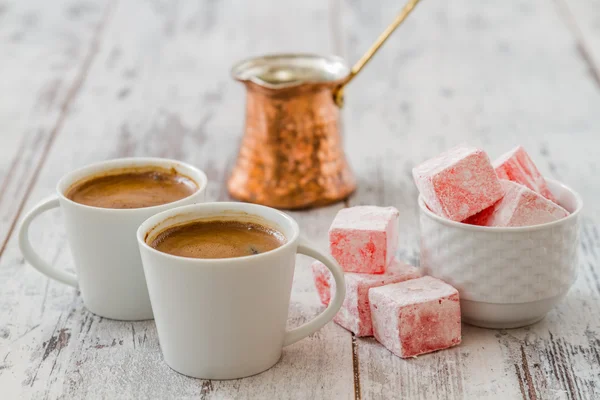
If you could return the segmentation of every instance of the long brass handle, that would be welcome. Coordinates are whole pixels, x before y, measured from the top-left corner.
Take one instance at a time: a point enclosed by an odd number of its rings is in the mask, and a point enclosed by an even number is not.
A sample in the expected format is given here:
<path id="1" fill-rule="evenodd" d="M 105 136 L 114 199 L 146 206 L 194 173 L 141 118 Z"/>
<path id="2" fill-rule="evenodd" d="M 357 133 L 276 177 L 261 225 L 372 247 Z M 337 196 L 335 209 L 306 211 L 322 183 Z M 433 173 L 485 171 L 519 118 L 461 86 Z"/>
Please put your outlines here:
<path id="1" fill-rule="evenodd" d="M 406 18 L 411 12 L 420 0 L 410 0 L 400 13 L 396 17 L 392 23 L 384 30 L 374 43 L 368 50 L 355 64 L 352 68 L 349 74 L 341 84 L 341 85 L 336 88 L 333 93 L 335 103 L 341 108 L 344 104 L 343 93 L 344 88 L 363 68 L 371 59 L 388 38 L 394 31 Z"/>

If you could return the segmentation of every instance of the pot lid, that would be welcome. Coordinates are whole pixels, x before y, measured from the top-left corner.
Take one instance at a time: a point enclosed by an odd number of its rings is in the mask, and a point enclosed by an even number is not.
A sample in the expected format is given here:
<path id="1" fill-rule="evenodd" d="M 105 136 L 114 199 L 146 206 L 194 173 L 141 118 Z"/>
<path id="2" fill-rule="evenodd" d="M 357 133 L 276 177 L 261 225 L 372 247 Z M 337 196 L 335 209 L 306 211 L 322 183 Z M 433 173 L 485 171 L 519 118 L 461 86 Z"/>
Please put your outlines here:
<path id="1" fill-rule="evenodd" d="M 308 83 L 325 83 L 338 81 L 350 74 L 350 69 L 340 57 L 334 56 L 323 56 L 308 54 L 277 54 L 258 57 L 242 61 L 234 65 L 231 72 L 233 77 L 240 81 L 251 81 L 256 84 L 267 88 L 276 89 L 292 87 Z"/>

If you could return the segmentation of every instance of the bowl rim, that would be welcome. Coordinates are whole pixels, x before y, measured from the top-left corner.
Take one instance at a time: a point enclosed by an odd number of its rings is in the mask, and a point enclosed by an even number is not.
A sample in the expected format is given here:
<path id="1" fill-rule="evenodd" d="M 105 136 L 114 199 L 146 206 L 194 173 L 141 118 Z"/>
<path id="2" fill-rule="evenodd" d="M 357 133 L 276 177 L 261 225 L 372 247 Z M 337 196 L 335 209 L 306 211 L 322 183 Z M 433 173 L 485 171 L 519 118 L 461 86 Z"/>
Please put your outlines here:
<path id="1" fill-rule="evenodd" d="M 518 227 L 491 227 L 467 224 L 462 222 L 453 221 L 439 216 L 433 213 L 426 205 L 422 195 L 419 195 L 418 202 L 421 213 L 438 222 L 444 225 L 451 227 L 468 231 L 492 233 L 506 233 L 529 232 L 553 228 L 557 226 L 568 222 L 578 217 L 583 207 L 583 201 L 581 197 L 577 192 L 561 182 L 554 179 L 546 178 L 546 181 L 555 185 L 561 187 L 575 197 L 577 205 L 576 209 L 566 217 L 558 220 L 542 224 Z"/>

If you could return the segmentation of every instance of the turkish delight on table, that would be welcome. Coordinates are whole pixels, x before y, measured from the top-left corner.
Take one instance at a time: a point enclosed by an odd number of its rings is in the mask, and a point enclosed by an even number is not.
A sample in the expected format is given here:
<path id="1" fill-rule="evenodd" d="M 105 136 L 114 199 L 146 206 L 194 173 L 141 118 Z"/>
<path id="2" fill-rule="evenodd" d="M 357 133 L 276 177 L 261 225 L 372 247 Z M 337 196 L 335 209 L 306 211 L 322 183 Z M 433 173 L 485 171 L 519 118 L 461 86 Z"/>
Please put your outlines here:
<path id="1" fill-rule="evenodd" d="M 350 272 L 379 274 L 385 272 L 387 266 L 393 258 L 398 246 L 398 221 L 399 213 L 397 209 L 393 207 L 363 206 L 357 206 L 343 209 L 338 212 L 329 230 L 330 252 L 345 272 Z"/>
<path id="2" fill-rule="evenodd" d="M 340 310 L 334 318 L 335 322 L 352 332 L 357 336 L 372 336 L 371 312 L 369 304 L 368 292 L 371 288 L 418 278 L 423 275 L 420 270 L 394 258 L 384 274 L 345 273 L 346 291 L 346 297 Z M 313 263 L 312 268 L 315 285 L 322 303 L 327 306 L 331 299 L 331 294 L 335 289 L 335 283 L 329 271 L 325 265 L 317 261 Z"/>
<path id="3" fill-rule="evenodd" d="M 373 330 L 375 338 L 391 352 L 403 358 L 412 357 L 457 345 L 461 342 L 461 320 L 459 294 L 456 289 L 440 280 L 429 276 L 371 289 L 369 293 Z"/>
<path id="4" fill-rule="evenodd" d="M 458 146 L 435 157 L 417 166 L 412 170 L 415 183 L 420 193 L 430 210 L 438 215 L 454 221 L 462 221 L 467 218 L 494 204 L 503 196 L 503 191 L 498 178 L 486 153 L 474 147 Z"/>

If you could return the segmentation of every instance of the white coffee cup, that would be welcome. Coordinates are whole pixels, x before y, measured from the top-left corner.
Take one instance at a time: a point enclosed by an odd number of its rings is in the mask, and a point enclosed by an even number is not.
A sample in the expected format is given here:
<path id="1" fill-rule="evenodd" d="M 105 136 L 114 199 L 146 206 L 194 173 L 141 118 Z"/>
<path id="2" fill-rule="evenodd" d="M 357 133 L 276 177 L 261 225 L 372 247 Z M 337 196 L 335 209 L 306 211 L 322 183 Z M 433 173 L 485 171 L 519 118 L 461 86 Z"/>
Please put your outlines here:
<path id="1" fill-rule="evenodd" d="M 344 276 L 342 270 L 333 258 L 317 250 L 301 238 L 298 225 L 289 215 L 269 207 L 244 203 L 205 203 L 177 208 L 152 216 L 140 226 L 137 236 L 158 332 L 159 341 L 166 363 L 176 371 L 189 376 L 208 379 L 234 379 L 257 374 L 273 366 L 280 359 L 283 347 L 296 342 L 316 331 L 330 321 L 341 307 L 345 294 Z M 244 257 L 217 259 L 186 258 L 161 252 L 147 245 L 161 232 L 175 225 L 198 220 L 230 220 L 256 223 L 276 229 L 286 237 L 286 244 L 267 252 Z M 296 253 L 308 255 L 324 263 L 333 274 L 337 290 L 327 309 L 311 321 L 287 332 L 286 324 L 296 257 Z"/>
<path id="2" fill-rule="evenodd" d="M 56 194 L 36 205 L 24 218 L 19 233 L 19 245 L 26 260 L 35 268 L 52 279 L 80 289 L 84 304 L 88 310 L 103 317 L 121 320 L 137 320 L 152 319 L 153 315 L 135 236 L 140 224 L 154 214 L 179 206 L 201 202 L 204 200 L 207 181 L 206 175 L 200 170 L 188 164 L 172 160 L 156 158 L 123 158 L 93 164 L 66 174 L 57 185 Z M 191 179 L 196 183 L 198 190 L 186 198 L 162 205 L 135 209 L 113 209 L 94 207 L 77 203 L 67 198 L 65 194 L 72 185 L 80 180 L 110 171 L 138 167 L 156 167 L 169 169 L 173 168 L 179 173 Z M 34 249 L 28 237 L 31 222 L 39 215 L 48 210 L 59 207 L 63 210 L 68 240 L 75 263 L 76 275 L 56 268 L 39 256 Z"/>

